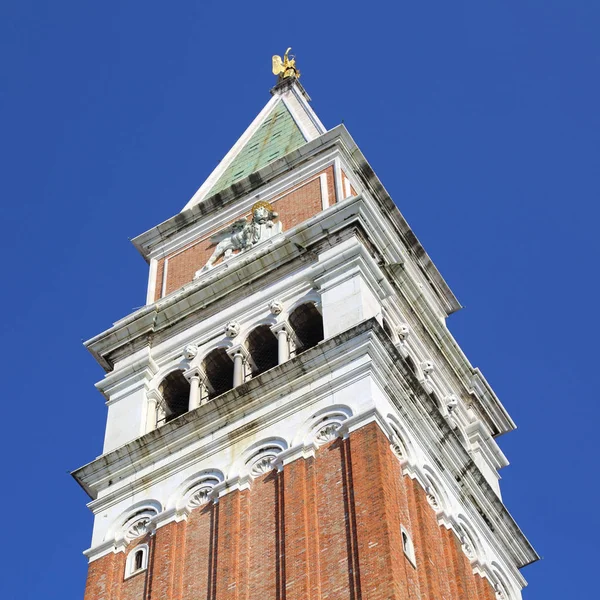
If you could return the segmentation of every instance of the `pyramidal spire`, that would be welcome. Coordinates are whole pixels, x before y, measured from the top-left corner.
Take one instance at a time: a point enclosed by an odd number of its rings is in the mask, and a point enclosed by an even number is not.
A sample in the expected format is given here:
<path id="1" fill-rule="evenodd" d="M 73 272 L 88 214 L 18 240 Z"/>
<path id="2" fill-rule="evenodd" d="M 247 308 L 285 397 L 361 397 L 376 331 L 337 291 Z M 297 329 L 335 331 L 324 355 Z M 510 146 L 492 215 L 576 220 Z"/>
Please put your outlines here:
<path id="1" fill-rule="evenodd" d="M 273 56 L 273 73 L 278 76 L 278 81 L 271 91 L 272 97 L 182 210 L 187 209 L 220 192 L 232 185 L 326 132 L 325 128 L 309 104 L 310 98 L 299 81 L 300 73 L 295 66 L 295 58 L 289 56 L 290 47 L 282 59 L 278 56 Z"/>

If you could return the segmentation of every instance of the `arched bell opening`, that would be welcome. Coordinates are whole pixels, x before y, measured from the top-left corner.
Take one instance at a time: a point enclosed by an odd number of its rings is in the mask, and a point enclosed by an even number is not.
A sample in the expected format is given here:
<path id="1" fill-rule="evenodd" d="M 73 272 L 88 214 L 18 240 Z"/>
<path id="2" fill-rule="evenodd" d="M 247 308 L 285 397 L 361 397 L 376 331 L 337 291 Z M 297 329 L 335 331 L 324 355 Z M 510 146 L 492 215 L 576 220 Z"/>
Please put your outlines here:
<path id="1" fill-rule="evenodd" d="M 206 375 L 208 386 L 208 398 L 211 399 L 224 393 L 233 388 L 233 363 L 224 348 L 216 348 L 207 355 L 203 362 L 203 369 Z"/>
<path id="2" fill-rule="evenodd" d="M 313 303 L 306 303 L 297 307 L 289 316 L 289 323 L 292 328 L 299 343 L 296 353 L 297 354 L 315 346 L 324 339 L 323 319 L 321 314 Z"/>
<path id="3" fill-rule="evenodd" d="M 256 376 L 278 365 L 278 341 L 268 325 L 261 325 L 253 330 L 248 336 L 246 343 L 247 348 L 252 360 L 252 376 Z"/>
<path id="4" fill-rule="evenodd" d="M 159 390 L 162 396 L 164 403 L 164 422 L 168 422 L 184 414 L 188 409 L 190 389 L 190 384 L 184 376 L 182 371 L 177 370 L 168 374 L 159 385 Z"/>

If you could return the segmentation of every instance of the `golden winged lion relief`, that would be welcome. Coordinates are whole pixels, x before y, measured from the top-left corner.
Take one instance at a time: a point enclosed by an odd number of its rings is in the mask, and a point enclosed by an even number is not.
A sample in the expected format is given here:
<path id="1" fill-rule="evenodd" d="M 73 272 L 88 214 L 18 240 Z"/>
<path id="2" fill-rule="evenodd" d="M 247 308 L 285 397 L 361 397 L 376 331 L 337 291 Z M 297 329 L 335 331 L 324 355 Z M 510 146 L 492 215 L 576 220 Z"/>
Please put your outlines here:
<path id="1" fill-rule="evenodd" d="M 293 77 L 297 79 L 300 77 L 300 72 L 295 65 L 295 56 L 290 56 L 289 54 L 291 47 L 286 50 L 283 60 L 280 56 L 276 55 L 272 56 L 272 66 L 273 74 L 278 75 L 279 80 L 290 77 Z"/>

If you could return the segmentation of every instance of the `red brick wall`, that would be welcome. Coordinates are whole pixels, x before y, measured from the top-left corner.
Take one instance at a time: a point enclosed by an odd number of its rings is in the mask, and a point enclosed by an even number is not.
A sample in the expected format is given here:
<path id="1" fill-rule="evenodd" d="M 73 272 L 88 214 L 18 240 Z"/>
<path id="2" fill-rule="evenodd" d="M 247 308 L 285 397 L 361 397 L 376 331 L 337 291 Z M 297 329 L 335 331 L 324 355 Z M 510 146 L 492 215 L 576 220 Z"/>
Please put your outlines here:
<path id="1" fill-rule="evenodd" d="M 195 509 L 186 522 L 172 523 L 157 530 L 150 542 L 150 558 L 148 571 L 124 580 L 125 554 L 109 555 L 90 563 L 85 600 L 405 600 L 496 600 L 489 582 L 474 574 L 455 534 L 439 525 L 423 489 L 413 480 L 401 474 L 400 464 L 389 448 L 389 441 L 374 422 L 354 432 L 345 440 L 336 440 L 319 449 L 315 458 L 295 460 L 280 472 L 274 471 L 254 480 L 250 490 L 226 494 L 219 502 Z M 401 525 L 410 533 L 415 547 L 416 567 L 405 557 L 402 548 Z"/>
<path id="2" fill-rule="evenodd" d="M 216 231 L 212 231 L 201 239 L 194 242 L 186 248 L 158 261 L 157 268 L 155 300 L 174 291 L 183 285 L 191 281 L 196 271 L 204 265 L 216 247 L 210 243 L 210 238 Z M 298 185 L 291 191 L 287 192 L 278 198 L 270 201 L 280 216 L 284 229 L 289 229 L 313 216 L 322 210 L 322 197 L 319 176 L 307 183 Z M 327 174 L 328 196 L 330 205 L 336 202 L 333 166 L 321 172 Z M 168 261 L 166 284 L 164 294 L 162 289 L 164 268 Z M 243 217 L 249 217 L 251 214 L 238 214 L 231 222 Z"/>

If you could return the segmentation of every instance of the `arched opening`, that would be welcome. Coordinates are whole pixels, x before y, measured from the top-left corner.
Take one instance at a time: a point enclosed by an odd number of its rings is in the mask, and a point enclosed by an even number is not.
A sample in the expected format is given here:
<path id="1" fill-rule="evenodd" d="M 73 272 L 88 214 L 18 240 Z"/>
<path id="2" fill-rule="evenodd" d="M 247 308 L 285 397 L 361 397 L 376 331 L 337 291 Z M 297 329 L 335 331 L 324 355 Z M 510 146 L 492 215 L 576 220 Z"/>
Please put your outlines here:
<path id="1" fill-rule="evenodd" d="M 315 346 L 324 339 L 323 320 L 321 314 L 313 303 L 306 303 L 297 307 L 290 315 L 289 322 L 299 342 L 299 346 L 296 351 L 296 355 Z"/>
<path id="2" fill-rule="evenodd" d="M 278 365 L 278 341 L 268 325 L 262 325 L 253 330 L 248 336 L 246 343 L 248 350 L 253 362 L 252 375 L 256 376 Z"/>
<path id="3" fill-rule="evenodd" d="M 211 399 L 224 393 L 233 388 L 233 363 L 224 348 L 216 348 L 207 355 L 203 362 L 203 368 L 208 381 L 208 397 Z"/>
<path id="4" fill-rule="evenodd" d="M 384 331 L 388 336 L 391 340 L 394 340 L 394 336 L 391 328 L 387 320 L 386 319 L 382 319 L 382 327 Z"/>
<path id="5" fill-rule="evenodd" d="M 416 567 L 416 562 L 415 555 L 414 546 L 411 538 L 407 531 L 401 526 L 401 533 L 403 549 L 405 555 L 410 561 Z"/>
<path id="6" fill-rule="evenodd" d="M 410 356 L 406 356 L 405 360 L 408 366 L 412 373 L 416 376 L 418 376 L 418 372 L 417 371 L 416 366 L 413 360 Z"/>
<path id="7" fill-rule="evenodd" d="M 131 576 L 138 574 L 139 572 L 147 569 L 148 565 L 148 544 L 144 544 L 132 550 L 126 559 L 125 576 L 126 579 Z"/>
<path id="8" fill-rule="evenodd" d="M 430 396 L 434 403 L 438 409 L 442 414 L 445 414 L 444 406 L 442 402 L 440 400 L 438 396 L 435 392 L 435 391 L 430 392 Z"/>
<path id="9" fill-rule="evenodd" d="M 188 409 L 190 388 L 190 384 L 184 376 L 182 371 L 178 370 L 170 373 L 165 377 L 159 386 L 159 390 L 164 400 L 165 418 L 166 423 L 184 414 Z"/>

